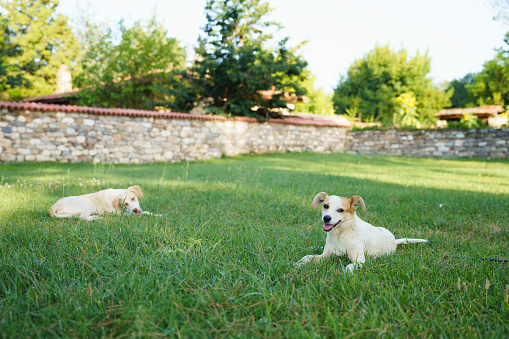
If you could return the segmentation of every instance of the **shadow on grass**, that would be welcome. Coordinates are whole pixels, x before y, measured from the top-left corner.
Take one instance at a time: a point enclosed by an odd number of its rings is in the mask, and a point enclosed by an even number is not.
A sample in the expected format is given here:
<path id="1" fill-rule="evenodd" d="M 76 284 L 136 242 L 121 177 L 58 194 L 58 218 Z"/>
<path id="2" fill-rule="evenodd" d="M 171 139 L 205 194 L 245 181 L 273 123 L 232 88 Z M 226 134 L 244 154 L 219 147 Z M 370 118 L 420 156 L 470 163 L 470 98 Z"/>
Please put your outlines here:
<path id="1" fill-rule="evenodd" d="M 507 188 L 501 184 L 491 191 L 489 186 L 499 184 L 509 166 L 507 162 L 489 162 L 487 179 L 469 176 L 469 182 L 455 172 L 474 171 L 485 166 L 482 162 L 338 155 L 288 154 L 284 155 L 246 156 L 188 164 L 126 166 L 95 166 L 87 164 L 37 164 L 5 165 L 0 168 L 4 181 L 15 186 L 0 191 L 0 199 L 6 208 L 1 210 L 0 243 L 0 292 L 6 311 L 1 331 L 13 337 L 21 331 L 27 336 L 125 336 L 136 333 L 193 336 L 229 335 L 297 337 L 313 336 L 342 337 L 371 328 L 387 331 L 389 336 L 468 336 L 490 337 L 489 328 L 495 328 L 500 338 L 506 334 L 500 301 L 507 278 L 507 265 L 483 261 L 451 260 L 442 255 L 446 253 L 468 256 L 507 256 L 508 239 Z M 322 252 L 326 234 L 321 230 L 319 210 L 309 207 L 314 196 L 319 191 L 346 196 L 357 194 L 364 197 L 369 211 L 358 213 L 361 218 L 377 226 L 384 226 L 399 236 L 430 238 L 430 244 L 401 246 L 394 255 L 371 261 L 353 276 L 342 275 L 342 267 L 349 262 L 343 256 L 297 269 L 291 264 L 305 255 Z M 92 222 L 48 218 L 46 209 L 64 194 L 83 194 L 111 187 L 122 187 L 139 183 L 145 194 L 140 203 L 144 209 L 164 214 L 162 218 L 114 216 Z M 94 177 L 101 184 L 85 187 L 78 184 Z M 468 284 L 468 291 L 456 287 L 459 278 Z M 488 296 L 483 284 L 489 278 L 493 286 Z M 451 168 L 446 180 L 436 171 Z M 53 179 L 66 177 L 58 185 Z"/>
<path id="2" fill-rule="evenodd" d="M 401 237 L 424 237 L 441 232 L 451 240 L 467 239 L 478 242 L 477 237 L 487 237 L 507 244 L 509 216 L 506 212 L 509 204 L 507 185 L 498 179 L 508 173 L 509 161 L 491 160 L 445 160 L 381 157 L 368 157 L 339 154 L 324 155 L 310 154 L 274 154 L 262 156 L 245 156 L 187 164 L 121 165 L 61 164 L 50 163 L 2 165 L 4 180 L 14 183 L 18 181 L 39 182 L 41 188 L 34 198 L 27 188 L 21 190 L 13 188 L 10 209 L 1 211 L 5 220 L 54 223 L 47 215 L 47 208 L 63 195 L 78 195 L 113 187 L 125 187 L 138 183 L 146 194 L 140 201 L 143 209 L 157 213 L 182 214 L 181 224 L 195 225 L 206 216 L 229 220 L 236 225 L 279 225 L 289 227 L 316 224 L 320 215 L 310 207 L 311 199 L 320 191 L 343 196 L 362 195 L 369 211 L 358 215 L 365 220 L 377 226 L 386 227 Z M 95 178 L 105 183 L 95 187 L 82 187 L 77 184 L 77 178 Z M 48 183 L 56 176 L 67 178 L 58 186 L 49 188 Z M 451 172 L 445 177 L 439 174 L 445 166 Z M 484 176 L 472 176 L 479 169 L 483 169 Z M 19 194 L 22 198 L 14 199 Z"/>

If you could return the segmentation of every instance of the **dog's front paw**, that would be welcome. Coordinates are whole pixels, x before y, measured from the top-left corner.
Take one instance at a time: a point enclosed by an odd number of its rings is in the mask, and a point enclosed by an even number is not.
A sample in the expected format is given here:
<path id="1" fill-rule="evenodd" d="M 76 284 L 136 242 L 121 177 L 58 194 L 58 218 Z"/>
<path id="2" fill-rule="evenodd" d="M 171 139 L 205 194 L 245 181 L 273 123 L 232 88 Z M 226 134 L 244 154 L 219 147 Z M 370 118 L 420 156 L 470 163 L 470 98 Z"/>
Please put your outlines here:
<path id="1" fill-rule="evenodd" d="M 353 273 L 355 269 L 364 267 L 363 266 L 363 264 L 359 262 L 355 263 L 352 263 L 346 266 L 345 270 L 349 273 Z"/>
<path id="2" fill-rule="evenodd" d="M 302 266 L 310 261 L 310 257 L 313 257 L 310 255 L 306 255 L 308 256 L 305 256 L 301 259 L 295 263 L 293 264 L 298 267 Z"/>
<path id="3" fill-rule="evenodd" d="M 348 265 L 347 265 L 345 269 L 345 271 L 349 273 L 353 273 L 354 269 L 355 271 L 356 265 L 352 263 Z"/>

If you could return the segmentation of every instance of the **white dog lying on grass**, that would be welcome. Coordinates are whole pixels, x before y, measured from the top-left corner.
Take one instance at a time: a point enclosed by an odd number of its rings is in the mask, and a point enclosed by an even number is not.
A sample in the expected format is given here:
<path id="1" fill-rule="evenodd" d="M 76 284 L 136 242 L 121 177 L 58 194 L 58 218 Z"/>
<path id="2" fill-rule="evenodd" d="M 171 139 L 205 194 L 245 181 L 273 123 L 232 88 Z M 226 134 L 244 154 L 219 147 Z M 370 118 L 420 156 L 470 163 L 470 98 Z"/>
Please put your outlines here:
<path id="1" fill-rule="evenodd" d="M 64 197 L 58 200 L 54 205 L 50 207 L 48 213 L 50 217 L 64 218 L 79 217 L 90 221 L 101 217 L 92 214 L 115 213 L 119 214 L 123 211 L 129 214 L 133 213 L 139 215 L 145 214 L 159 216 L 142 210 L 139 203 L 138 198 L 144 196 L 140 187 L 136 185 L 125 189 L 108 189 L 93 193 L 77 196 Z"/>
<path id="2" fill-rule="evenodd" d="M 335 196 L 330 196 L 324 192 L 316 194 L 311 207 L 317 207 L 323 203 L 322 213 L 323 229 L 327 234 L 326 243 L 322 255 L 307 255 L 297 262 L 297 265 L 301 265 L 313 260 L 318 261 L 333 254 L 339 255 L 346 254 L 353 263 L 347 265 L 346 269 L 351 272 L 365 262 L 365 256 L 376 257 L 394 252 L 398 244 L 419 243 L 428 242 L 424 239 L 395 239 L 394 235 L 388 230 L 382 227 L 375 227 L 359 218 L 356 213 L 359 203 L 366 212 L 366 208 L 363 199 L 359 196 L 353 196 L 350 198 Z"/>

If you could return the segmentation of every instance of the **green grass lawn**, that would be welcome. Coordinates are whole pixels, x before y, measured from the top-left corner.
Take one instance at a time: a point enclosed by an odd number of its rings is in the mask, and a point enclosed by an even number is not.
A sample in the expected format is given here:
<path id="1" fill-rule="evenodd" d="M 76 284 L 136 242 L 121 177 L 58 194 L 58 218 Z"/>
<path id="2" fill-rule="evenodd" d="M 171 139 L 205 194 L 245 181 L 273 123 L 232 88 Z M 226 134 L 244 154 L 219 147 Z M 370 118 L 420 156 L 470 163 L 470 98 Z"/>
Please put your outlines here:
<path id="1" fill-rule="evenodd" d="M 451 160 L 333 154 L 274 154 L 261 156 L 246 156 L 186 164 L 122 165 L 60 164 L 0 164 L 0 337 L 7 337 L 254 337 L 463 337 L 500 338 L 509 336 L 509 310 L 505 289 L 509 282 L 509 263 L 472 258 L 509 258 L 509 160 Z M 369 261 L 353 274 L 345 274 L 344 268 L 349 262 L 346 257 L 337 257 L 300 267 L 292 265 L 305 255 L 322 253 L 326 235 L 322 230 L 320 210 L 311 208 L 312 198 L 320 191 L 343 196 L 361 195 L 369 210 L 357 213 L 364 221 L 390 229 L 397 237 L 428 238 L 429 244 L 401 245 L 393 255 Z M 84 194 L 107 188 L 123 188 L 139 184 L 146 195 L 139 200 L 143 209 L 164 215 L 162 217 L 113 215 L 91 222 L 74 219 L 52 219 L 47 216 L 48 207 L 62 196 Z"/>

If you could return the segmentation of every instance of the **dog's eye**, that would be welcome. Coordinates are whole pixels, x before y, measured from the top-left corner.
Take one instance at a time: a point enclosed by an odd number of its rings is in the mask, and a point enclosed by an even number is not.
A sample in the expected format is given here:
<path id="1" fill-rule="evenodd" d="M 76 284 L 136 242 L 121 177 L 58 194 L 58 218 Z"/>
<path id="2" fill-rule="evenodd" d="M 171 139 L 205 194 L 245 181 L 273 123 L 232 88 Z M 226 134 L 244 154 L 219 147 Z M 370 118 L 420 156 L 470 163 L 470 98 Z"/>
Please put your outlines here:
<path id="1" fill-rule="evenodd" d="M 336 211 L 340 213 L 344 212 L 344 210 L 340 208 L 341 209 L 339 209 Z"/>
<path id="2" fill-rule="evenodd" d="M 125 202 L 125 206 L 128 206 L 130 204 L 126 203 Z"/>
<path id="3" fill-rule="evenodd" d="M 134 196 L 131 200 L 132 201 L 136 200 L 135 199 Z"/>
<path id="4" fill-rule="evenodd" d="M 327 204 L 325 204 L 323 205 L 324 209 L 328 209 L 329 207 L 329 205 Z"/>

